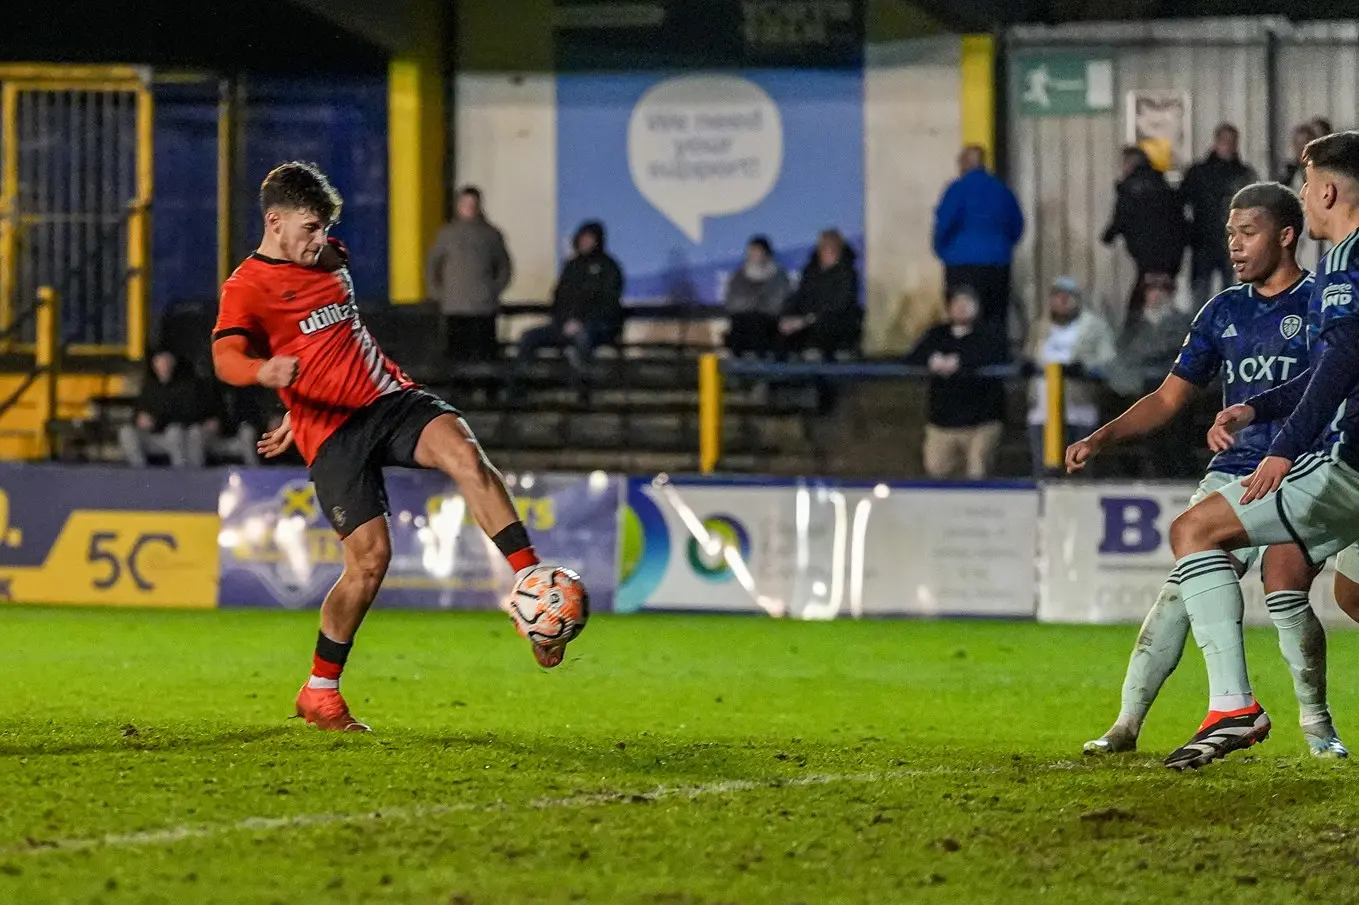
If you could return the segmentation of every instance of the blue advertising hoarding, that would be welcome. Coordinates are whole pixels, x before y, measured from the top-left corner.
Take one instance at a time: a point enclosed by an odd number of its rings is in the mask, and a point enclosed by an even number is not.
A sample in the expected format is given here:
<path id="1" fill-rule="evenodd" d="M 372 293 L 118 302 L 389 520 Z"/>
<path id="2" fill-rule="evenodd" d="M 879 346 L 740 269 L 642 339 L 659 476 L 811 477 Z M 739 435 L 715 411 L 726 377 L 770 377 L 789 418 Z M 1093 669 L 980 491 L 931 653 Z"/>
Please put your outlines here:
<path id="1" fill-rule="evenodd" d="M 227 477 L 221 500 L 220 605 L 299 609 L 317 607 L 342 570 L 341 543 L 317 505 L 311 485 L 303 471 L 267 469 L 233 469 Z M 391 468 L 385 472 L 391 511 L 392 559 L 377 605 L 402 608 L 496 609 L 510 590 L 513 576 L 503 557 L 472 519 L 450 479 L 434 472 Z M 612 610 L 617 574 L 617 518 L 622 485 L 620 479 L 598 473 L 588 476 L 521 476 L 514 491 L 521 515 L 543 561 L 577 570 L 590 590 L 592 607 L 598 611 Z"/>

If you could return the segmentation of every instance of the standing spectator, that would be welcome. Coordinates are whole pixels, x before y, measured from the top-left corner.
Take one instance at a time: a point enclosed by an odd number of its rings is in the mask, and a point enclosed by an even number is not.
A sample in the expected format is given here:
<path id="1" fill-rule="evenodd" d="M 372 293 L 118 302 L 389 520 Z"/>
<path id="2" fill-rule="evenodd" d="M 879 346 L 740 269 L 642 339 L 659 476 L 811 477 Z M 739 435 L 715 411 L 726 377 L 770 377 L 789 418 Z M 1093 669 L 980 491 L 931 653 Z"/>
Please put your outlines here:
<path id="1" fill-rule="evenodd" d="M 1129 323 L 1137 318 L 1143 305 L 1143 289 L 1149 274 L 1168 274 L 1173 279 L 1179 275 L 1188 238 L 1183 199 L 1168 183 L 1163 174 L 1152 166 L 1145 152 L 1137 146 L 1127 146 L 1122 153 L 1122 177 L 1117 185 L 1115 206 L 1111 220 L 1102 237 L 1104 244 L 1112 244 L 1120 235 L 1138 271 L 1129 297 L 1127 315 Z"/>
<path id="2" fill-rule="evenodd" d="M 563 267 L 553 294 L 552 322 L 525 331 L 518 342 L 518 355 L 521 366 L 526 364 L 545 347 L 564 347 L 577 378 L 583 383 L 585 371 L 598 345 L 615 342 L 622 325 L 623 313 L 621 301 L 624 279 L 620 266 L 606 251 L 606 233 L 603 223 L 593 221 L 582 224 L 573 238 L 574 255 Z"/>
<path id="3" fill-rule="evenodd" d="M 751 354 L 761 357 L 771 354 L 778 344 L 780 318 L 783 314 L 791 289 L 788 274 L 774 258 L 771 245 L 765 236 L 755 236 L 747 243 L 745 260 L 741 268 L 730 276 L 725 292 L 724 305 L 730 324 L 725 346 L 735 355 Z"/>
<path id="4" fill-rule="evenodd" d="M 175 468 L 200 467 L 205 464 L 205 431 L 214 427 L 218 415 L 211 390 L 194 377 L 191 369 L 168 351 L 159 351 L 153 355 L 138 398 L 134 422 L 119 429 L 119 442 L 127 462 L 134 467 L 146 468 L 149 455 L 165 455 Z"/>
<path id="5" fill-rule="evenodd" d="M 481 191 L 472 185 L 461 189 L 457 201 L 455 220 L 441 228 L 429 253 L 427 264 L 427 284 L 430 295 L 437 300 L 444 317 L 447 354 L 451 362 L 494 360 L 499 354 L 496 325 L 501 295 L 511 280 L 512 265 L 503 234 L 484 217 Z"/>
<path id="6" fill-rule="evenodd" d="M 946 289 L 951 294 L 955 287 L 969 285 L 980 295 L 983 318 L 996 324 L 1002 335 L 1007 334 L 1011 293 L 1011 265 L 1014 247 L 1023 235 L 1024 217 L 1015 196 L 1003 182 L 986 170 L 984 150 L 977 145 L 963 148 L 958 159 L 960 177 L 949 185 L 940 199 L 935 215 L 933 247 L 945 268 Z"/>
<path id="7" fill-rule="evenodd" d="M 1192 283 L 1195 302 L 1201 305 L 1214 293 L 1214 278 L 1220 275 L 1223 288 L 1236 283 L 1228 251 L 1224 228 L 1230 209 L 1231 200 L 1241 188 L 1258 181 L 1256 171 L 1242 162 L 1239 153 L 1239 132 L 1234 125 L 1223 123 L 1215 129 L 1213 147 L 1205 158 L 1191 166 L 1185 176 L 1182 191 L 1191 213 Z"/>
<path id="8" fill-rule="evenodd" d="M 824 359 L 833 359 L 838 351 L 853 352 L 858 350 L 862 335 L 863 311 L 859 303 L 859 275 L 855 266 L 856 254 L 836 229 L 821 231 L 818 242 L 802 272 L 800 283 L 788 302 L 787 313 L 780 325 L 782 350 L 786 353 L 798 353 L 811 349 L 819 350 Z"/>
<path id="9" fill-rule="evenodd" d="M 1097 386 L 1092 381 L 1116 356 L 1112 329 L 1098 314 L 1083 309 L 1080 285 L 1071 277 L 1060 277 L 1052 285 L 1047 316 L 1032 340 L 1029 359 L 1039 372 L 1030 380 L 1029 434 L 1035 474 L 1043 473 L 1044 432 L 1048 417 L 1045 365 L 1056 364 L 1065 365 L 1065 446 L 1093 431 L 1098 424 Z"/>
<path id="10" fill-rule="evenodd" d="M 974 290 L 966 286 L 953 289 L 947 305 L 948 322 L 929 329 L 906 358 L 907 363 L 927 367 L 932 375 L 928 396 L 929 419 L 925 429 L 923 454 L 925 473 L 933 479 L 949 479 L 961 470 L 969 480 L 983 480 L 991 471 L 1003 428 L 1005 398 L 1003 384 L 1000 378 L 974 376 L 976 369 L 1002 364 L 1008 357 L 1007 343 L 991 322 L 978 322 L 981 304 Z"/>

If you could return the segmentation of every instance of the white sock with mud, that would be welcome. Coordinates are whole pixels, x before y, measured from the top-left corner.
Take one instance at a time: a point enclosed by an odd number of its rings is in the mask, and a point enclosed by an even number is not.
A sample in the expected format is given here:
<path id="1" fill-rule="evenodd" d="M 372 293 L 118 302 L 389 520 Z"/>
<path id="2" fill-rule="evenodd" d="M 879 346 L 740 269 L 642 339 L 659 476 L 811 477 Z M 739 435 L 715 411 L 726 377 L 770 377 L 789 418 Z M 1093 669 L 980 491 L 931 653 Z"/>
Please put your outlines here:
<path id="1" fill-rule="evenodd" d="M 1129 662 L 1122 689 L 1121 709 L 1115 725 L 1135 735 L 1139 733 L 1148 711 L 1166 681 L 1178 664 L 1190 631 L 1190 622 L 1181 597 L 1181 590 L 1177 572 L 1172 572 L 1142 624 Z"/>
<path id="2" fill-rule="evenodd" d="M 1208 672 L 1210 695 L 1210 711 L 1229 712 L 1248 708 L 1254 700 L 1246 664 L 1242 628 L 1244 603 L 1233 559 L 1221 549 L 1187 555 L 1178 561 L 1176 567 L 1180 577 L 1181 593 L 1195 639 L 1203 654 Z"/>
<path id="3" fill-rule="evenodd" d="M 1265 601 L 1271 618 L 1278 632 L 1280 650 L 1290 670 L 1299 706 L 1300 724 L 1308 735 L 1327 737 L 1334 733 L 1327 703 L 1326 670 L 1327 653 L 1325 631 L 1311 606 L 1307 591 L 1281 591 L 1267 595 Z"/>

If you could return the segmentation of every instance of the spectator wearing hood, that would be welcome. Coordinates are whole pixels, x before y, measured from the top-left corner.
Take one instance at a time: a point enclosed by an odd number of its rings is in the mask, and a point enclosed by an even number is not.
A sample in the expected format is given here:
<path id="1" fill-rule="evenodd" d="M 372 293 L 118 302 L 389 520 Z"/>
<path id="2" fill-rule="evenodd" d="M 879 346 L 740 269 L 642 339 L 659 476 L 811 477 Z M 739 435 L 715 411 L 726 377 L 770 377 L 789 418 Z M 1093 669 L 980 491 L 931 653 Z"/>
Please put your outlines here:
<path id="1" fill-rule="evenodd" d="M 728 279 L 723 305 L 731 323 L 726 338 L 726 346 L 735 355 L 751 354 L 762 358 L 776 351 L 779 334 L 779 321 L 791 292 L 791 284 L 787 273 L 775 259 L 769 240 L 763 236 L 754 236 L 747 242 L 744 264 Z"/>
<path id="2" fill-rule="evenodd" d="M 616 342 L 623 321 L 622 296 L 624 277 L 620 266 L 606 251 L 606 231 L 602 222 L 590 221 L 581 225 L 573 239 L 573 255 L 563 267 L 553 293 L 551 322 L 526 331 L 519 339 L 518 354 L 521 364 L 533 359 L 542 349 L 550 347 L 565 348 L 573 367 L 580 374 L 592 359 L 596 346 Z"/>
<path id="3" fill-rule="evenodd" d="M 1046 365 L 1059 364 L 1066 368 L 1065 393 L 1065 444 L 1069 445 L 1098 427 L 1098 386 L 1090 380 L 1112 362 L 1116 355 L 1113 331 L 1105 320 L 1093 311 L 1085 310 L 1080 286 L 1072 277 L 1060 277 L 1051 286 L 1047 316 L 1032 338 L 1028 358 L 1037 371 L 1030 382 L 1029 434 L 1035 474 L 1042 474 L 1044 467 L 1044 433 L 1048 417 Z"/>
<path id="4" fill-rule="evenodd" d="M 818 242 L 802 272 L 798 287 L 788 301 L 787 314 L 780 322 L 781 344 L 784 353 L 798 353 L 811 349 L 818 349 L 824 358 L 833 358 L 838 351 L 858 351 L 862 335 L 863 311 L 859 303 L 859 275 L 855 267 L 855 252 L 836 229 L 826 229 L 819 235 Z"/>
<path id="5" fill-rule="evenodd" d="M 1239 132 L 1235 126 L 1223 122 L 1214 131 L 1214 145 L 1206 157 L 1188 169 L 1181 190 L 1192 214 L 1191 243 L 1192 255 L 1192 285 L 1196 304 L 1204 304 L 1214 291 L 1214 277 L 1221 276 L 1222 288 L 1236 284 L 1227 246 L 1224 226 L 1230 212 L 1231 200 L 1240 189 L 1258 181 L 1256 171 L 1242 162 L 1239 153 Z"/>
<path id="6" fill-rule="evenodd" d="M 458 193 L 456 219 L 441 228 L 427 259 L 427 286 L 445 318 L 446 352 L 452 362 L 493 360 L 499 356 L 496 322 L 502 294 L 511 280 L 512 264 L 502 232 L 485 218 L 480 189 L 467 185 Z"/>
<path id="7" fill-rule="evenodd" d="M 946 292 L 951 293 L 960 286 L 969 286 L 979 294 L 982 307 L 982 319 L 995 325 L 1003 335 L 1007 333 L 1011 298 L 1011 266 L 1014 248 L 1024 233 L 1024 216 L 1013 193 L 1000 179 L 986 170 L 984 149 L 974 145 L 963 148 L 958 158 L 959 177 L 947 187 L 936 208 L 932 245 L 945 270 Z"/>
<path id="8" fill-rule="evenodd" d="M 1117 185 L 1115 206 L 1111 220 L 1102 237 L 1106 246 L 1121 237 L 1138 270 L 1128 302 L 1128 322 L 1135 320 L 1142 309 L 1146 281 L 1149 274 L 1165 274 L 1174 279 L 1180 272 L 1188 239 L 1188 229 L 1182 196 L 1168 184 L 1163 174 L 1152 166 L 1145 152 L 1137 146 L 1127 146 L 1122 153 L 1122 177 Z"/>

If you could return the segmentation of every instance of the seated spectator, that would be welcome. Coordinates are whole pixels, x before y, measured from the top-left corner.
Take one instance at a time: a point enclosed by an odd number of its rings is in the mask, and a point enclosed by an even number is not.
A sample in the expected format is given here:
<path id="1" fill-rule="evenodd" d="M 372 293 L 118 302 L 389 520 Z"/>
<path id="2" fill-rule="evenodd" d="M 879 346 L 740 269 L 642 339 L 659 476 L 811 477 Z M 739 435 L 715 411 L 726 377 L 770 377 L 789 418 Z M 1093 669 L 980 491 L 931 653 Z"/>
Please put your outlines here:
<path id="1" fill-rule="evenodd" d="M 1035 475 L 1043 472 L 1044 436 L 1048 413 L 1045 365 L 1060 364 L 1066 367 L 1065 396 L 1065 438 L 1063 448 L 1094 430 L 1098 423 L 1097 387 L 1090 380 L 1112 361 L 1115 355 L 1113 333 L 1106 321 L 1095 312 L 1083 310 L 1080 285 L 1071 277 L 1061 277 L 1052 284 L 1047 316 L 1034 334 L 1029 351 L 1029 360 L 1039 371 L 1030 381 L 1030 406 L 1028 418 L 1031 450 Z"/>
<path id="2" fill-rule="evenodd" d="M 859 303 L 859 275 L 855 267 L 856 254 L 837 230 L 827 229 L 820 234 L 817 245 L 804 268 L 799 285 L 789 300 L 787 312 L 780 325 L 782 352 L 800 353 L 809 349 L 819 350 L 824 358 L 833 358 L 838 351 L 858 351 L 862 334 L 863 310 Z"/>
<path id="3" fill-rule="evenodd" d="M 1144 308 L 1125 328 L 1116 343 L 1116 359 L 1106 367 L 1106 380 L 1111 390 L 1123 397 L 1140 397 L 1156 388 L 1173 365 L 1183 345 L 1193 318 L 1188 297 L 1177 296 L 1175 280 L 1169 274 L 1150 274 L 1145 278 L 1143 290 Z M 1167 425 L 1146 438 L 1147 463 L 1153 467 L 1143 473 L 1129 476 L 1148 478 L 1189 478 L 1201 470 L 1193 457 L 1187 453 L 1197 446 L 1190 412 L 1182 412 Z"/>
<path id="4" fill-rule="evenodd" d="M 779 320 L 791 291 L 791 284 L 787 274 L 774 258 L 770 243 L 765 236 L 755 236 L 747 243 L 745 261 L 742 267 L 731 275 L 726 288 L 724 306 L 730 322 L 725 345 L 736 356 L 749 354 L 761 357 L 771 354 L 777 348 L 779 333 Z"/>
<path id="5" fill-rule="evenodd" d="M 1144 278 L 1142 290 L 1144 301 L 1143 310 L 1127 324 L 1116 342 L 1116 357 L 1106 369 L 1107 383 L 1114 392 L 1124 396 L 1141 396 L 1155 388 L 1173 364 L 1183 344 L 1193 316 L 1176 298 L 1176 283 L 1171 275 L 1152 273 Z"/>
<path id="6" fill-rule="evenodd" d="M 923 458 L 926 474 L 933 479 L 949 479 L 961 472 L 971 480 L 984 479 L 991 471 L 1003 428 L 1005 399 L 1002 379 L 972 376 L 978 368 L 1002 364 L 1008 356 L 1007 341 L 995 323 L 978 321 L 982 304 L 972 288 L 960 285 L 951 292 L 947 307 L 948 322 L 929 329 L 906 358 L 908 363 L 927 367 L 932 375 L 929 388 L 929 419 L 925 429 Z"/>
<path id="7" fill-rule="evenodd" d="M 605 250 L 605 229 L 602 223 L 591 221 L 582 225 L 573 238 L 574 256 L 564 265 L 554 290 L 550 323 L 527 330 L 518 341 L 518 359 L 522 366 L 547 347 L 564 347 L 573 368 L 581 379 L 597 346 L 615 342 L 622 326 L 623 314 L 621 301 L 624 279 L 620 266 Z"/>
<path id="8" fill-rule="evenodd" d="M 145 377 L 136 408 L 134 423 L 120 427 L 119 441 L 127 462 L 134 467 L 147 467 L 149 455 L 165 455 L 174 468 L 199 467 L 205 465 L 208 438 L 218 432 L 220 410 L 214 389 L 197 379 L 189 368 L 169 351 L 159 351 L 151 357 L 149 373 Z"/>

